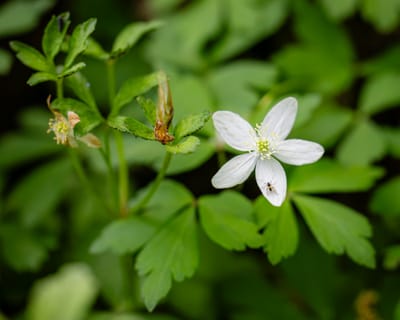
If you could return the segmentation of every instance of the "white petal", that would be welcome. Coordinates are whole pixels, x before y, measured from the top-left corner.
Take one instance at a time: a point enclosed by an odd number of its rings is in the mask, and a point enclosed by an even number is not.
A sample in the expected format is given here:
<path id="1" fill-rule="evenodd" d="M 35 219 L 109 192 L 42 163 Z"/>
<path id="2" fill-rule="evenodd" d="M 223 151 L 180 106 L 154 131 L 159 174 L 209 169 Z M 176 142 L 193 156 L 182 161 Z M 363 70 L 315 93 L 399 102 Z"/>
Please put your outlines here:
<path id="1" fill-rule="evenodd" d="M 256 135 L 255 131 L 251 125 L 245 120 L 237 114 L 229 111 L 218 111 L 213 114 L 213 119 L 214 125 L 218 133 L 226 143 L 235 149 L 242 151 L 249 151 L 255 149 L 255 139 Z"/>
<path id="2" fill-rule="evenodd" d="M 263 121 L 261 125 L 260 132 L 263 137 L 270 138 L 280 141 L 284 140 L 290 132 L 293 126 L 297 112 L 297 101 L 294 97 L 290 97 L 280 101 L 278 104 L 277 104 L 268 112 Z"/>
<path id="3" fill-rule="evenodd" d="M 319 144 L 314 142 L 298 139 L 289 139 L 282 142 L 277 146 L 277 150 L 274 156 L 278 159 L 285 163 L 296 165 L 300 165 L 307 164 L 315 162 L 320 159 L 324 152 L 324 148 Z"/>
<path id="4" fill-rule="evenodd" d="M 261 159 L 257 161 L 255 173 L 257 183 L 261 191 L 264 196 L 272 205 L 277 206 L 281 206 L 286 197 L 286 191 L 287 187 L 286 176 L 285 172 L 282 166 L 279 162 L 274 159 L 262 160 Z"/>
<path id="5" fill-rule="evenodd" d="M 223 165 L 219 170 L 213 177 L 211 181 L 213 186 L 216 188 L 229 188 L 244 182 L 249 176 L 254 169 L 257 159 L 257 155 L 254 153 L 247 153 L 240 155 L 236 156 Z"/>

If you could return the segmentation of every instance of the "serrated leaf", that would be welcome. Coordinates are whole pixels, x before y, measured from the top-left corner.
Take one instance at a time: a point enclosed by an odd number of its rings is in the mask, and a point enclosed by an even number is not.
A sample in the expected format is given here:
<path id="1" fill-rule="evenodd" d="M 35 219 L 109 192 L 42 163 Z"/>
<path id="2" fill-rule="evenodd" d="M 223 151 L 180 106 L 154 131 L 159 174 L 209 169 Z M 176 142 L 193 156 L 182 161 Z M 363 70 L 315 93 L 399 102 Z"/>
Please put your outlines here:
<path id="1" fill-rule="evenodd" d="M 112 47 L 111 57 L 116 57 L 125 53 L 132 47 L 133 47 L 140 38 L 145 34 L 155 29 L 159 28 L 163 24 L 159 21 L 151 21 L 149 22 L 136 22 L 129 25 L 124 28 L 117 36 Z"/>
<path id="2" fill-rule="evenodd" d="M 178 140 L 186 136 L 190 135 L 199 130 L 204 126 L 209 119 L 211 115 L 212 114 L 208 111 L 203 111 L 203 112 L 195 115 L 191 115 L 179 121 L 174 130 L 175 138 Z"/>
<path id="3" fill-rule="evenodd" d="M 32 74 L 28 80 L 28 82 L 27 80 L 28 85 L 33 86 L 43 82 L 51 81 L 55 81 L 57 80 L 57 76 L 54 75 L 54 74 L 46 72 L 37 72 L 33 74 Z"/>
<path id="4" fill-rule="evenodd" d="M 176 154 L 185 154 L 194 152 L 199 144 L 200 144 L 200 140 L 198 137 L 194 136 L 188 136 L 180 141 L 176 144 L 170 145 L 166 145 L 166 150 L 171 153 Z"/>
<path id="5" fill-rule="evenodd" d="M 90 19 L 76 26 L 73 32 L 69 41 L 69 45 L 67 57 L 65 59 L 64 68 L 69 68 L 72 64 L 76 57 L 80 54 L 87 48 L 88 42 L 88 38 L 95 29 L 97 19 L 91 17 Z"/>
<path id="6" fill-rule="evenodd" d="M 361 92 L 360 103 L 360 109 L 366 113 L 372 115 L 386 110 L 389 108 L 398 106 L 400 102 L 400 90 L 398 90 L 398 84 L 400 81 L 400 72 L 386 72 L 377 74 L 370 77 L 364 86 Z"/>
<path id="7" fill-rule="evenodd" d="M 52 109 L 61 111 L 65 116 L 68 111 L 73 111 L 78 114 L 80 118 L 80 122 L 74 127 L 74 131 L 78 136 L 83 135 L 98 126 L 103 120 L 99 112 L 95 111 L 91 107 L 84 103 L 74 99 L 70 98 L 59 98 L 52 101 L 51 106 Z"/>
<path id="8" fill-rule="evenodd" d="M 375 252 L 371 244 L 368 240 L 372 233 L 372 229 L 367 219 L 358 212 L 335 201 L 319 198 L 300 195 L 295 195 L 293 198 L 307 224 L 320 244 L 327 252 L 337 254 L 346 254 L 355 262 L 370 268 L 375 268 Z"/>
<path id="9" fill-rule="evenodd" d="M 10 46 L 17 54 L 17 58 L 25 65 L 35 70 L 39 71 L 50 72 L 52 68 L 50 64 L 48 63 L 46 59 L 39 51 L 32 47 L 21 42 L 17 41 L 11 41 Z"/>
<path id="10" fill-rule="evenodd" d="M 158 84 L 159 73 L 158 72 L 147 75 L 138 77 L 134 77 L 126 80 L 119 90 L 116 95 L 113 102 L 112 114 L 113 116 L 117 115 L 122 107 L 131 101 L 137 96 L 141 95 L 149 90 Z"/>
<path id="11" fill-rule="evenodd" d="M 378 179 L 383 176 L 384 170 L 378 167 L 364 166 L 347 166 L 329 159 L 322 159 L 316 163 L 306 166 L 296 167 L 291 173 L 288 190 L 295 192 L 320 193 L 365 191 L 371 188 Z"/>
<path id="12" fill-rule="evenodd" d="M 204 230 L 210 239 L 226 249 L 231 250 L 245 250 L 246 246 L 253 248 L 260 247 L 263 243 L 262 238 L 258 232 L 258 226 L 255 224 L 252 205 L 248 199 L 238 193 L 231 191 L 225 191 L 217 195 L 212 195 L 202 196 L 199 200 L 199 210 L 201 223 Z"/>
<path id="13" fill-rule="evenodd" d="M 170 291 L 172 277 L 175 281 L 181 281 L 192 276 L 197 268 L 198 262 L 198 254 L 197 239 L 195 217 L 195 212 L 193 207 L 189 207 L 163 227 L 150 241 L 138 255 L 135 266 L 139 273 L 143 278 L 141 286 L 141 293 L 148 311 L 152 311 L 160 300 Z"/>
<path id="14" fill-rule="evenodd" d="M 136 99 L 138 103 L 141 107 L 147 119 L 151 124 L 155 124 L 156 122 L 156 106 L 153 100 L 146 98 L 142 96 L 138 96 Z"/>
<path id="15" fill-rule="evenodd" d="M 40 224 L 46 218 L 51 214 L 63 196 L 67 186 L 68 178 L 73 173 L 70 161 L 62 159 L 43 165 L 24 177 L 16 186 L 12 191 L 8 199 L 7 206 L 9 210 L 16 210 L 22 225 L 30 227 Z"/>
<path id="16" fill-rule="evenodd" d="M 152 129 L 148 127 L 144 124 L 133 118 L 120 116 L 110 118 L 107 122 L 109 126 L 123 132 L 128 133 L 141 138 L 149 140 L 155 140 L 154 133 Z"/>
<path id="17" fill-rule="evenodd" d="M 63 266 L 57 273 L 37 281 L 33 287 L 27 309 L 27 320 L 80 320 L 86 318 L 89 310 L 97 294 L 98 288 L 95 277 L 87 266 L 83 264 L 76 263 Z"/>
<path id="18" fill-rule="evenodd" d="M 386 141 L 379 127 L 376 126 L 373 122 L 368 119 L 364 119 L 356 124 L 338 147 L 337 150 L 337 158 L 342 164 L 365 166 L 370 164 L 380 159 L 385 155 L 386 147 Z"/>
<path id="19" fill-rule="evenodd" d="M 385 216 L 400 216 L 400 175 L 391 179 L 380 186 L 376 189 L 372 197 L 370 205 L 371 211 Z"/>
<path id="20" fill-rule="evenodd" d="M 100 234 L 92 244 L 90 248 L 91 253 L 99 253 L 107 251 L 110 251 L 118 255 L 129 253 L 133 253 L 143 246 L 154 234 L 156 230 L 156 227 L 145 220 L 138 217 L 131 217 L 131 218 L 119 220 L 112 222 L 105 227 Z"/>
<path id="21" fill-rule="evenodd" d="M 97 111 L 96 101 L 90 88 L 90 84 L 86 78 L 84 77 L 82 73 L 77 72 L 65 78 L 64 81 L 65 85 L 72 90 L 75 95 L 93 109 Z"/>
<path id="22" fill-rule="evenodd" d="M 58 78 L 66 77 L 71 75 L 79 71 L 85 67 L 86 67 L 86 64 L 84 62 L 80 62 L 62 71 L 62 73 L 58 75 Z"/>
<path id="23" fill-rule="evenodd" d="M 61 48 L 66 33 L 70 23 L 69 17 L 69 13 L 66 12 L 56 16 L 53 15 L 50 21 L 46 26 L 42 40 L 42 48 L 44 53 L 49 60 L 53 61 L 54 57 L 57 55 Z"/>
<path id="24" fill-rule="evenodd" d="M 275 207 L 269 204 L 264 197 L 260 196 L 255 203 L 255 210 L 257 213 L 259 221 L 262 222 L 262 226 L 266 228 L 263 234 L 264 244 L 264 251 L 267 253 L 269 261 L 274 265 L 278 263 L 283 259 L 288 257 L 294 254 L 297 248 L 299 235 L 296 219 L 293 210 L 289 201 L 284 202 L 281 207 Z"/>

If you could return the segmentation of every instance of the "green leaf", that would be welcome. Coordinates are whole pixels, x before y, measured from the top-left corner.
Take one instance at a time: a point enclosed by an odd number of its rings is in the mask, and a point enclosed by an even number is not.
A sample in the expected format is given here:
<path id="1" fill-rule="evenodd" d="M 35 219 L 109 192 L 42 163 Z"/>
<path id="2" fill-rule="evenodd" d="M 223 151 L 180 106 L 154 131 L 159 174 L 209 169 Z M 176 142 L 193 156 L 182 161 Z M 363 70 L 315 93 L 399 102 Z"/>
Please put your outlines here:
<path id="1" fill-rule="evenodd" d="M 0 48 L 0 75 L 4 75 L 8 73 L 10 71 L 13 60 L 13 58 L 11 54 L 7 51 Z"/>
<path id="2" fill-rule="evenodd" d="M 159 28 L 163 24 L 159 21 L 153 21 L 149 22 L 136 22 L 129 25 L 124 28 L 117 36 L 114 42 L 112 49 L 111 56 L 116 57 L 121 55 L 125 53 L 136 44 L 139 39 L 145 34 L 155 29 Z"/>
<path id="3" fill-rule="evenodd" d="M 360 102 L 360 109 L 366 113 L 372 115 L 386 110 L 392 107 L 397 107 L 400 102 L 400 90 L 398 90 L 398 84 L 400 81 L 400 72 L 389 72 L 379 73 L 370 77 L 364 86 L 361 93 Z"/>
<path id="4" fill-rule="evenodd" d="M 263 235 L 264 241 L 264 251 L 268 254 L 268 258 L 271 263 L 275 265 L 283 259 L 293 255 L 296 251 L 298 243 L 299 234 L 296 219 L 291 205 L 289 201 L 284 202 L 281 207 L 275 207 L 269 204 L 264 197 L 260 196 L 255 203 L 255 210 L 259 220 L 265 228 Z"/>
<path id="5" fill-rule="evenodd" d="M 216 43 L 214 48 L 212 48 L 210 60 L 214 62 L 224 60 L 240 53 L 254 45 L 259 41 L 274 33 L 281 25 L 285 19 L 289 8 L 288 1 L 281 0 L 259 1 L 255 0 L 239 1 L 232 0 L 226 2 L 224 6 L 225 21 L 218 20 L 224 24 L 224 31 Z"/>
<path id="6" fill-rule="evenodd" d="M 141 286 L 141 293 L 148 311 L 152 311 L 160 300 L 170 291 L 172 277 L 175 281 L 182 281 L 186 278 L 193 276 L 198 264 L 198 253 L 195 217 L 195 211 L 193 207 L 189 207 L 163 227 L 150 241 L 139 254 L 135 266 L 143 280 Z"/>
<path id="7" fill-rule="evenodd" d="M 41 15 L 54 5 L 54 0 L 32 0 L 30 1 L 9 1 L 2 3 L 0 11 L 0 38 L 4 38 L 7 36 L 19 34 L 33 30 L 40 21 Z"/>
<path id="8" fill-rule="evenodd" d="M 124 83 L 117 93 L 114 99 L 113 103 L 112 116 L 117 115 L 122 107 L 128 103 L 134 98 L 150 90 L 150 89 L 158 84 L 159 73 L 156 72 L 145 76 L 135 77 L 131 78 L 124 82 Z"/>
<path id="9" fill-rule="evenodd" d="M 65 85 L 72 90 L 75 95 L 89 106 L 95 111 L 97 111 L 96 101 L 95 100 L 90 88 L 90 84 L 83 74 L 79 72 L 77 72 L 69 76 L 64 79 Z"/>
<path id="10" fill-rule="evenodd" d="M 166 150 L 171 153 L 176 154 L 182 154 L 193 153 L 196 149 L 200 143 L 200 139 L 198 137 L 194 136 L 188 136 L 180 141 L 176 144 L 168 145 L 166 145 Z"/>
<path id="11" fill-rule="evenodd" d="M 109 59 L 110 55 L 106 52 L 98 42 L 91 37 L 87 37 L 87 46 L 83 53 L 85 55 L 101 60 L 105 60 Z"/>
<path id="12" fill-rule="evenodd" d="M 43 82 L 51 81 L 55 81 L 57 80 L 57 76 L 54 75 L 54 74 L 46 72 L 37 72 L 33 74 L 32 74 L 28 80 L 28 82 L 27 80 L 28 85 L 33 86 Z"/>
<path id="13" fill-rule="evenodd" d="M 128 133 L 141 138 L 149 140 L 155 140 L 154 133 L 152 129 L 148 127 L 144 124 L 133 118 L 120 116 L 110 118 L 107 122 L 109 126 L 123 132 Z"/>
<path id="14" fill-rule="evenodd" d="M 187 117 L 179 121 L 174 130 L 175 138 L 178 140 L 186 136 L 190 135 L 199 130 L 204 126 L 209 119 L 211 115 L 212 114 L 208 111 L 203 111 L 202 113 L 194 115 L 187 116 Z"/>
<path id="15" fill-rule="evenodd" d="M 22 225 L 31 227 L 42 223 L 49 214 L 53 214 L 56 207 L 65 193 L 69 176 L 73 173 L 69 159 L 63 159 L 43 165 L 26 176 L 18 183 L 9 196 L 7 206 L 9 210 L 16 210 L 20 219 Z"/>
<path id="16" fill-rule="evenodd" d="M 155 226 L 145 220 L 138 217 L 132 217 L 127 219 L 119 220 L 110 223 L 103 229 L 100 235 L 92 244 L 90 249 L 91 253 L 100 253 L 106 251 L 110 251 L 118 255 L 129 253 L 133 253 L 142 247 L 154 234 L 156 230 Z"/>
<path id="17" fill-rule="evenodd" d="M 246 118 L 250 112 L 260 99 L 260 92 L 264 92 L 273 86 L 278 76 L 277 69 L 271 64 L 257 61 L 243 60 L 242 61 L 234 62 L 215 69 L 211 72 L 208 80 L 215 95 L 219 106 L 224 107 L 229 106 L 229 109 L 240 114 Z"/>
<path id="18" fill-rule="evenodd" d="M 396 1 L 366 0 L 361 2 L 361 12 L 364 18 L 373 24 L 378 31 L 383 32 L 388 32 L 393 30 L 398 25 L 399 19 L 399 1 L 395 0 Z"/>
<path id="19" fill-rule="evenodd" d="M 333 2 L 329 0 L 319 0 L 319 1 L 321 5 L 329 16 L 334 19 L 337 20 L 342 20 L 352 15 L 356 9 L 357 7 L 358 0 L 338 0 L 334 2 Z"/>
<path id="20" fill-rule="evenodd" d="M 333 146 L 342 135 L 351 123 L 353 113 L 347 109 L 325 105 L 321 108 L 318 108 L 313 114 L 310 120 L 302 126 L 300 127 L 295 126 L 294 130 L 291 132 L 291 136 L 313 141 L 320 143 L 327 148 Z"/>
<path id="21" fill-rule="evenodd" d="M 388 145 L 388 151 L 392 156 L 396 158 L 400 158 L 400 129 L 398 128 L 384 127 L 385 128 L 379 127 L 382 129 L 385 136 L 386 142 Z"/>
<path id="22" fill-rule="evenodd" d="M 187 188 L 178 182 L 171 180 L 163 180 L 160 184 L 157 190 L 152 197 L 143 210 L 143 216 L 151 221 L 163 223 L 170 219 L 175 213 L 192 204 L 193 204 L 194 200 L 193 196 Z M 138 195 L 134 202 L 129 206 L 132 207 L 143 199 L 152 187 L 154 182 L 138 192 Z"/>
<path id="23" fill-rule="evenodd" d="M 64 69 L 66 69 L 70 67 L 77 56 L 83 52 L 87 48 L 88 42 L 88 38 L 95 29 L 97 19 L 91 17 L 90 19 L 76 26 L 70 38 L 69 43 L 68 53 L 65 59 Z"/>
<path id="24" fill-rule="evenodd" d="M 385 254 L 384 258 L 383 265 L 386 270 L 394 270 L 400 266 L 400 245 L 393 245 L 385 249 Z"/>
<path id="25" fill-rule="evenodd" d="M 400 216 L 400 175 L 391 179 L 380 186 L 376 189 L 373 195 L 371 200 L 370 207 L 372 212 L 386 216 Z"/>
<path id="26" fill-rule="evenodd" d="M 263 243 L 262 238 L 258 231 L 253 214 L 253 209 L 250 201 L 246 198 L 238 193 L 231 191 L 225 191 L 217 195 L 209 195 L 203 196 L 198 200 L 201 223 L 204 230 L 210 239 L 226 249 L 231 250 L 245 250 L 246 246 L 253 248 L 260 247 Z"/>
<path id="27" fill-rule="evenodd" d="M 80 118 L 80 122 L 74 127 L 74 132 L 79 135 L 82 135 L 90 131 L 99 125 L 103 120 L 100 114 L 92 108 L 86 104 L 77 100 L 70 98 L 65 98 L 59 99 L 59 98 L 51 102 L 51 108 L 55 110 L 59 110 L 66 115 L 68 111 L 73 111 L 78 114 Z"/>
<path id="28" fill-rule="evenodd" d="M 95 277 L 87 266 L 83 264 L 76 263 L 63 266 L 56 274 L 49 276 L 36 282 L 32 290 L 27 309 L 27 320 L 80 320 L 86 318 L 89 310 L 97 294 L 98 289 Z"/>
<path id="29" fill-rule="evenodd" d="M 376 126 L 373 122 L 368 119 L 364 119 L 355 124 L 355 125 L 350 132 L 342 142 L 337 149 L 337 157 L 340 162 L 349 165 L 354 165 L 365 166 L 374 162 L 380 159 L 385 155 L 386 147 L 386 141 L 379 127 Z"/>
<path id="30" fill-rule="evenodd" d="M 14 269 L 18 271 L 37 271 L 48 257 L 47 248 L 40 240 L 38 235 L 33 233 L 31 230 L 24 228 L 18 225 L 14 225 L 2 223 L 0 226 L 0 250 L 5 261 Z"/>
<path id="31" fill-rule="evenodd" d="M 155 124 L 156 122 L 156 106 L 152 99 L 148 99 L 142 96 L 138 96 L 136 99 L 138 103 L 141 107 L 147 119 L 150 123 L 151 124 Z"/>
<path id="32" fill-rule="evenodd" d="M 375 184 L 376 180 L 383 176 L 384 170 L 378 167 L 362 166 L 347 166 L 332 160 L 323 159 L 311 165 L 297 167 L 291 172 L 288 189 L 293 192 L 318 193 L 351 192 L 368 190 Z"/>
<path id="33" fill-rule="evenodd" d="M 17 41 L 11 41 L 10 46 L 17 54 L 17 58 L 25 65 L 35 70 L 40 71 L 51 72 L 51 66 L 46 59 L 39 51 L 32 47 L 21 42 Z"/>
<path id="34" fill-rule="evenodd" d="M 70 13 L 66 12 L 56 16 L 53 15 L 50 21 L 46 26 L 42 40 L 42 48 L 44 53 L 49 60 L 53 61 L 54 57 L 59 53 L 62 44 L 64 40 L 65 35 L 70 24 L 69 15 Z"/>
<path id="35" fill-rule="evenodd" d="M 398 58 L 400 54 L 400 45 L 395 45 L 390 47 L 382 53 L 375 57 L 367 61 L 362 64 L 362 69 L 363 73 L 368 75 L 370 74 L 379 73 L 386 74 L 387 72 L 391 73 L 391 72 L 400 70 L 400 61 Z"/>
<path id="36" fill-rule="evenodd" d="M 68 68 L 63 70 L 61 74 L 58 75 L 58 78 L 61 78 L 69 76 L 79 71 L 85 67 L 86 67 L 86 64 L 84 62 L 80 62 Z"/>
<path id="37" fill-rule="evenodd" d="M 346 254 L 355 262 L 370 268 L 375 268 L 375 253 L 373 248 L 368 239 L 372 233 L 371 227 L 368 221 L 364 216 L 350 208 L 331 200 L 299 195 L 295 195 L 293 198 L 310 229 L 320 244 L 327 252 L 337 254 Z"/>

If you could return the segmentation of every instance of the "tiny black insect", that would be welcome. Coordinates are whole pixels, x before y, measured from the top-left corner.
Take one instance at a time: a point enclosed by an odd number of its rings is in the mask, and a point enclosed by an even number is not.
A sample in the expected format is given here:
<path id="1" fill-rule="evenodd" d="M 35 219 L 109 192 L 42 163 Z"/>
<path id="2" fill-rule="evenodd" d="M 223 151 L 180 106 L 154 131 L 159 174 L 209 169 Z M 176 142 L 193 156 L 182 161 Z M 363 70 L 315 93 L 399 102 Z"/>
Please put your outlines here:
<path id="1" fill-rule="evenodd" d="M 268 191 L 272 192 L 273 190 L 274 192 L 274 189 L 271 183 L 269 182 L 267 182 L 266 186 Z"/>

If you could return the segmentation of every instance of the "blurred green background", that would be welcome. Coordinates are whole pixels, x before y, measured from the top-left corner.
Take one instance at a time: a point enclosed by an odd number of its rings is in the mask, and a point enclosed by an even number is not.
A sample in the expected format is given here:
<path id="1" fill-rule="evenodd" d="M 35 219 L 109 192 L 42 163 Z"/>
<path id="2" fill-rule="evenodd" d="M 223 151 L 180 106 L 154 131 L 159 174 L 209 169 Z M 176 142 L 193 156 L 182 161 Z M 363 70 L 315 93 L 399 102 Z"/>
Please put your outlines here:
<path id="1" fill-rule="evenodd" d="M 0 156 L 0 319 L 77 320 L 198 319 L 400 319 L 400 68 L 400 0 L 148 0 L 126 1 L 64 0 L 8 0 L 0 6 L 0 82 L 2 103 Z M 31 71 L 15 59 L 8 44 L 10 40 L 19 40 L 38 48 L 45 27 L 51 16 L 68 10 L 75 25 L 93 16 L 99 19 L 93 37 L 109 50 L 117 33 L 130 22 L 162 19 L 164 25 L 141 40 L 138 45 L 117 63 L 117 80 L 119 84 L 131 76 L 162 69 L 170 75 L 176 118 L 204 110 L 228 109 L 237 112 L 254 123 L 259 122 L 273 101 L 292 94 L 299 99 L 299 113 L 292 136 L 319 142 L 325 147 L 327 156 L 342 166 L 362 169 L 360 176 L 367 180 L 349 193 L 339 186 L 325 195 L 365 214 L 373 226 L 372 242 L 376 250 L 377 266 L 373 271 L 356 265 L 347 258 L 329 255 L 318 246 L 300 218 L 301 240 L 296 254 L 276 266 L 270 264 L 263 253 L 253 250 L 241 254 L 223 250 L 200 233 L 201 264 L 194 278 L 174 285 L 166 300 L 152 315 L 148 315 L 139 301 L 133 309 L 125 295 L 131 282 L 114 254 L 92 255 L 87 250 L 107 220 L 104 210 L 80 190 L 70 164 L 63 156 L 63 151 L 46 133 L 49 115 L 45 105 L 46 98 L 55 88 L 45 84 L 33 87 L 26 84 Z M 168 171 L 172 177 L 183 184 L 196 196 L 214 192 L 209 181 L 218 168 L 214 145 L 205 139 L 198 151 L 187 158 L 177 158 Z M 158 146 L 148 148 L 141 140 L 129 140 L 127 155 L 134 187 L 138 189 L 147 184 L 160 164 Z M 84 70 L 100 107 L 106 110 L 108 102 L 104 66 L 97 61 L 86 57 L 88 67 Z M 91 152 L 84 152 L 86 163 L 94 177 L 104 174 L 97 158 Z M 258 196 L 254 182 L 246 182 L 243 193 L 251 199 Z M 305 172 L 296 183 L 312 190 L 314 181 Z M 314 180 L 321 173 L 311 169 L 310 175 Z M 213 132 L 210 123 L 204 132 Z"/>

